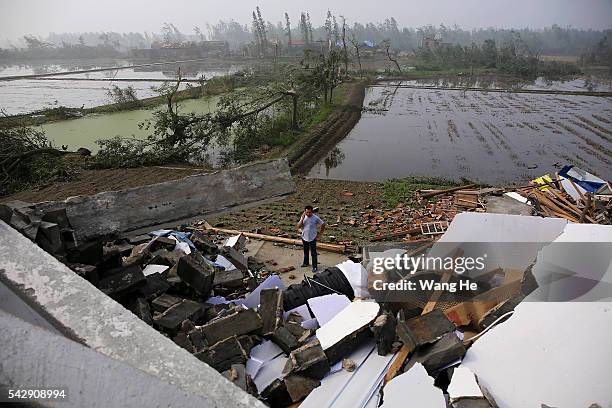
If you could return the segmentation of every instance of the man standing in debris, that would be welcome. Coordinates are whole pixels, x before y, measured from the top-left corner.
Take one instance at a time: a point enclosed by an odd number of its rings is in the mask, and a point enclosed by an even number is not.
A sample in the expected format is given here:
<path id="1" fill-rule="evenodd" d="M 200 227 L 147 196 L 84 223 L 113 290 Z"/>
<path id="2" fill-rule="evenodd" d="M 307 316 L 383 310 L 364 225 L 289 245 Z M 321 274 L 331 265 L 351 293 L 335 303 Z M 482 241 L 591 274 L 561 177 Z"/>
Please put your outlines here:
<path id="1" fill-rule="evenodd" d="M 312 261 L 312 271 L 317 272 L 317 255 L 316 242 L 318 231 L 317 233 L 317 228 L 320 224 L 320 233 L 322 234 L 325 229 L 325 222 L 313 212 L 313 206 L 307 205 L 297 225 L 298 230 L 302 230 L 301 235 L 303 244 L 304 258 L 302 266 L 303 267 L 309 266 L 309 252 L 311 253 Z"/>

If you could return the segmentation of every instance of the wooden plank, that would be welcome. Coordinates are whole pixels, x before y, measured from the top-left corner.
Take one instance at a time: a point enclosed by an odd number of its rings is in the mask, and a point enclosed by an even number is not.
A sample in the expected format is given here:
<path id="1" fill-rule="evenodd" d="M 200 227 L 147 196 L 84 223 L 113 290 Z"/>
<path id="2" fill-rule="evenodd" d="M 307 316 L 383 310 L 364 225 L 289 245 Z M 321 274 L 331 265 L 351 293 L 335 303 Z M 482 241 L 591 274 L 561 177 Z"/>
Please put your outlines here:
<path id="1" fill-rule="evenodd" d="M 397 356 L 389 368 L 384 378 L 384 384 L 386 384 L 397 375 L 404 364 L 410 353 L 411 349 L 406 346 L 402 346 Z M 443 291 L 434 291 L 431 296 L 430 299 L 423 309 L 421 315 L 431 312 L 434 308 L 442 292 Z M 445 270 L 440 280 L 440 283 L 445 283 L 449 281 L 453 273 L 453 270 Z M 459 256 L 460 251 L 456 251 L 455 257 Z"/>
<path id="2" fill-rule="evenodd" d="M 464 189 L 473 188 L 477 186 L 476 184 L 469 184 L 471 185 L 466 185 L 447 189 L 443 190 L 439 190 L 426 193 L 421 195 L 422 198 L 429 198 L 434 197 L 436 196 L 450 193 Z"/>
<path id="3" fill-rule="evenodd" d="M 302 246 L 302 240 L 279 237 L 253 233 L 236 230 L 226 229 L 213 227 L 205 221 L 204 230 L 208 230 L 216 232 L 224 233 L 233 235 L 242 234 L 247 237 L 264 241 L 282 243 L 290 245 L 295 245 Z M 342 253 L 346 253 L 346 246 L 342 245 L 327 243 L 317 242 L 317 248 L 331 252 Z"/>
<path id="4" fill-rule="evenodd" d="M 423 309 L 421 316 L 430 312 L 434 309 L 437 302 L 443 291 L 439 290 L 440 291 L 434 291 L 431 296 L 430 299 Z M 453 271 L 447 269 L 443 274 L 439 282 L 443 284 L 447 283 L 450 279 L 452 275 Z"/>

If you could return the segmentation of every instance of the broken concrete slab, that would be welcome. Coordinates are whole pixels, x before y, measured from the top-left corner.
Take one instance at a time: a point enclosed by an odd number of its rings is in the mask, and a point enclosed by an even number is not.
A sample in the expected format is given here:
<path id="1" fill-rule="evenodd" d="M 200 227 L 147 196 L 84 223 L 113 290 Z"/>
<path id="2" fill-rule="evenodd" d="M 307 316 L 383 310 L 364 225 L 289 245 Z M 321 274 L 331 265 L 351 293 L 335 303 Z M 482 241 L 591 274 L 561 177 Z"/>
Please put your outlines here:
<path id="1" fill-rule="evenodd" d="M 417 363 L 406 372 L 392 379 L 383 389 L 384 394 L 382 408 L 391 408 L 411 405 L 409 406 L 433 408 L 446 408 L 446 402 L 442 390 L 434 386 L 434 379 L 430 377 L 425 369 L 422 365 Z"/>
<path id="2" fill-rule="evenodd" d="M 434 343 L 419 347 L 415 353 L 415 357 L 416 361 L 421 362 L 429 374 L 434 374 L 439 370 L 460 359 L 465 355 L 466 351 L 465 347 L 461 341 L 454 332 L 452 332 L 445 335 Z"/>
<path id="3" fill-rule="evenodd" d="M 232 270 L 216 270 L 214 276 L 213 287 L 217 287 L 220 286 L 226 288 L 235 288 L 242 287 L 243 283 L 244 276 L 242 272 L 236 268 Z"/>
<path id="4" fill-rule="evenodd" d="M 260 305 L 258 310 L 262 320 L 262 335 L 267 336 L 271 335 L 283 324 L 283 308 L 282 291 L 277 288 L 273 289 L 265 289 L 260 292 Z"/>
<path id="5" fill-rule="evenodd" d="M 247 272 L 249 268 L 248 263 L 248 259 L 238 250 L 231 247 L 223 247 L 221 251 L 222 255 L 238 269 L 244 272 Z"/>
<path id="6" fill-rule="evenodd" d="M 209 296 L 213 286 L 215 271 L 214 267 L 199 253 L 195 252 L 191 254 L 182 256 L 179 260 L 177 268 L 177 273 L 181 280 L 194 289 L 199 294 L 205 297 Z"/>
<path id="7" fill-rule="evenodd" d="M 172 286 L 158 273 L 154 273 L 156 274 L 151 274 L 145 277 L 145 282 L 137 290 L 138 294 L 144 298 L 149 300 L 155 298 L 159 296 L 168 290 Z"/>
<path id="8" fill-rule="evenodd" d="M 219 249 L 217 245 L 205 235 L 198 231 L 193 231 L 190 237 L 191 241 L 197 249 L 205 255 L 212 256 L 219 254 Z"/>
<path id="9" fill-rule="evenodd" d="M 61 203 L 39 203 L 35 208 L 43 212 L 49 208 L 57 209 L 59 205 L 65 208 L 68 219 L 79 240 L 84 240 L 123 233 L 146 227 L 180 221 L 229 207 L 256 202 L 293 193 L 296 188 L 291 176 L 286 158 L 250 164 L 235 168 L 190 176 L 179 180 L 122 190 L 105 192 L 89 196 L 71 197 Z"/>
<path id="10" fill-rule="evenodd" d="M 260 391 L 260 394 L 268 404 L 272 407 L 286 407 L 291 405 L 293 401 L 287 390 L 285 383 L 280 379 L 276 379 L 271 383 L 262 391 Z"/>
<path id="11" fill-rule="evenodd" d="M 330 365 L 322 347 L 318 341 L 315 341 L 308 344 L 301 346 L 290 353 L 287 365 L 284 369 L 284 373 L 298 373 L 305 376 L 320 380 L 330 371 Z"/>
<path id="12" fill-rule="evenodd" d="M 234 249 L 239 251 L 243 249 L 245 246 L 246 241 L 246 237 L 241 233 L 227 238 L 223 245 L 225 247 L 230 247 Z"/>
<path id="13" fill-rule="evenodd" d="M 369 324 L 375 319 L 379 312 L 380 308 L 379 304 L 374 302 L 355 301 L 345 308 L 326 324 L 316 330 L 316 335 L 328 358 L 330 364 L 334 364 L 355 348 L 366 338 L 370 335 L 368 328 Z"/>
<path id="14" fill-rule="evenodd" d="M 397 326 L 397 334 L 405 345 L 412 345 L 412 349 L 426 344 L 432 343 L 443 337 L 445 334 L 455 330 L 455 326 L 441 310 L 436 309 L 424 315 L 415 317 L 406 321 L 398 321 Z"/>
<path id="15" fill-rule="evenodd" d="M 110 296 L 120 296 L 135 290 L 145 282 L 145 278 L 140 267 L 135 265 L 124 269 L 116 270 L 106 278 L 99 281 L 98 288 L 104 293 Z"/>
<path id="16" fill-rule="evenodd" d="M 514 215 L 531 216 L 533 213 L 533 207 L 530 205 L 519 201 L 506 195 L 498 196 L 488 195 L 485 200 L 486 213 L 512 214 Z"/>
<path id="17" fill-rule="evenodd" d="M 612 326 L 610 322 L 610 302 L 523 302 L 515 308 L 513 316 L 502 324 L 497 325 L 478 339 L 466 353 L 462 366 L 470 369 L 476 376 L 481 389 L 489 394 L 500 408 L 539 406 L 543 404 L 554 407 L 588 407 L 595 402 L 603 407 L 612 405 L 612 395 L 609 391 L 608 373 L 612 364 L 612 356 L 609 352 L 609 340 L 612 336 Z M 568 324 L 569 316 L 574 324 Z M 559 386 L 564 384 L 572 386 Z"/>
<path id="18" fill-rule="evenodd" d="M 299 345 L 298 341 L 294 335 L 284 326 L 280 326 L 269 336 L 272 341 L 274 341 L 285 353 L 289 354 L 291 351 L 296 349 Z"/>
<path id="19" fill-rule="evenodd" d="M 153 300 L 151 304 L 154 311 L 156 312 L 163 313 L 169 308 L 181 302 L 183 299 L 179 297 L 174 296 L 167 294 L 163 294 Z"/>
<path id="20" fill-rule="evenodd" d="M 241 335 L 259 331 L 262 327 L 262 320 L 258 313 L 251 309 L 247 309 L 242 311 L 237 311 L 227 316 L 216 319 L 200 327 L 209 344 L 214 344 L 233 335 Z"/>
<path id="21" fill-rule="evenodd" d="M 491 407 L 484 395 L 478 384 L 475 376 L 470 369 L 461 366 L 454 369 L 450 383 L 447 390 L 451 404 L 453 408 L 464 408 L 473 407 L 477 408 L 482 407 Z"/>
<path id="22" fill-rule="evenodd" d="M 284 381 L 287 391 L 291 398 L 292 402 L 297 402 L 301 400 L 307 396 L 316 388 L 321 384 L 319 380 L 308 377 L 303 375 L 295 374 L 290 374 L 284 378 Z"/>
<path id="23" fill-rule="evenodd" d="M 203 312 L 202 304 L 189 300 L 185 299 L 180 302 L 172 306 L 160 315 L 154 316 L 154 324 L 164 330 L 174 333 L 178 331 L 183 321 L 188 320 L 194 321 L 198 319 Z"/>
<path id="24" fill-rule="evenodd" d="M 218 371 L 225 371 L 231 368 L 232 364 L 245 364 L 247 359 L 247 354 L 235 335 L 230 337 L 218 342 L 201 351 L 194 354 L 194 356 L 203 361 Z"/>
<path id="25" fill-rule="evenodd" d="M 392 348 L 392 345 L 396 338 L 396 329 L 397 321 L 393 313 L 385 311 L 376 318 L 371 328 L 376 340 L 378 354 L 382 356 L 389 354 Z"/>
<path id="26" fill-rule="evenodd" d="M 85 350 L 94 350 L 94 355 L 78 357 L 83 361 L 91 362 L 95 355 L 135 368 L 134 372 L 147 373 L 138 381 L 139 387 L 129 389 L 148 389 L 147 381 L 156 378 L 160 384 L 175 384 L 177 392 L 185 392 L 199 396 L 204 406 L 217 406 L 264 407 L 259 401 L 232 385 L 217 372 L 174 343 L 171 339 L 153 329 L 120 304 L 103 293 L 17 231 L 0 221 L 0 287 L 12 293 L 18 293 L 23 304 L 38 312 L 41 321 L 48 323 L 48 327 L 69 338 L 69 343 L 86 345 Z M 31 380 L 48 359 L 44 356 L 39 359 L 31 353 L 21 358 L 20 371 L 26 362 L 34 368 L 24 371 Z M 123 373 L 120 378 L 133 385 L 136 377 Z M 1 344 L 11 344 L 9 337 L 19 338 L 12 333 Z M 7 377 L 16 379 L 20 383 L 28 383 L 28 379 L 17 377 Z M 107 363 L 99 362 L 90 367 L 107 367 Z M 57 364 L 51 363 L 47 366 L 57 372 Z M 32 336 L 40 340 L 43 331 Z M 78 391 L 78 382 L 70 381 Z M 110 382 L 105 389 L 115 389 Z M 179 397 L 172 391 L 168 390 L 170 396 Z M 2 327 L 18 327 L 11 323 Z M 59 361 L 56 353 L 53 361 Z M 34 383 L 45 384 L 37 379 Z M 75 351 L 67 353 L 74 357 Z M 60 361 L 67 361 L 63 355 Z M 71 402 L 76 394 L 69 398 Z M 6 350 L 16 347 L 12 345 Z"/>

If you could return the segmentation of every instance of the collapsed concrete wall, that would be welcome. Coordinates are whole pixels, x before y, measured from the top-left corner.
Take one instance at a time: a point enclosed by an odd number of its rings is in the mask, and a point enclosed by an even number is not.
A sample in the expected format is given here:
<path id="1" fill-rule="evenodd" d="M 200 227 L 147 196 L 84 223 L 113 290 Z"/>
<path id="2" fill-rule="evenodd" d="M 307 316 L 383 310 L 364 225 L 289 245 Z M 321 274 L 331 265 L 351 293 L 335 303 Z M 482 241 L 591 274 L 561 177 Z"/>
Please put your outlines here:
<path id="1" fill-rule="evenodd" d="M 294 193 L 296 188 L 291 177 L 287 159 L 277 159 L 209 173 L 191 176 L 178 180 L 117 191 L 104 192 L 91 196 L 72 197 L 62 202 L 43 203 L 36 205 L 36 209 L 44 213 L 64 209 L 77 241 L 84 241 L 150 226 L 186 219 L 210 212 Z"/>

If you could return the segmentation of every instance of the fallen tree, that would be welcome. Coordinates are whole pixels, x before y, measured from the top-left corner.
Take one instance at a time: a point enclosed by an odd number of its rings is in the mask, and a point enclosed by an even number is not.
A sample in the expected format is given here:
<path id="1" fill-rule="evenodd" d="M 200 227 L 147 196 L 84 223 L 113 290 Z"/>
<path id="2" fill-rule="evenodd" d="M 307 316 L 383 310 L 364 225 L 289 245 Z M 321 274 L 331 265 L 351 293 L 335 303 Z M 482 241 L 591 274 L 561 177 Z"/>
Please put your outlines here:
<path id="1" fill-rule="evenodd" d="M 12 127 L 5 129 L 0 129 L 0 139 L 2 143 L 0 147 L 0 196 L 8 195 L 25 188 L 36 188 L 53 182 L 66 180 L 72 178 L 76 173 L 75 167 L 63 158 L 69 151 L 57 149 L 47 138 L 43 132 L 26 126 L 15 120 Z"/>

